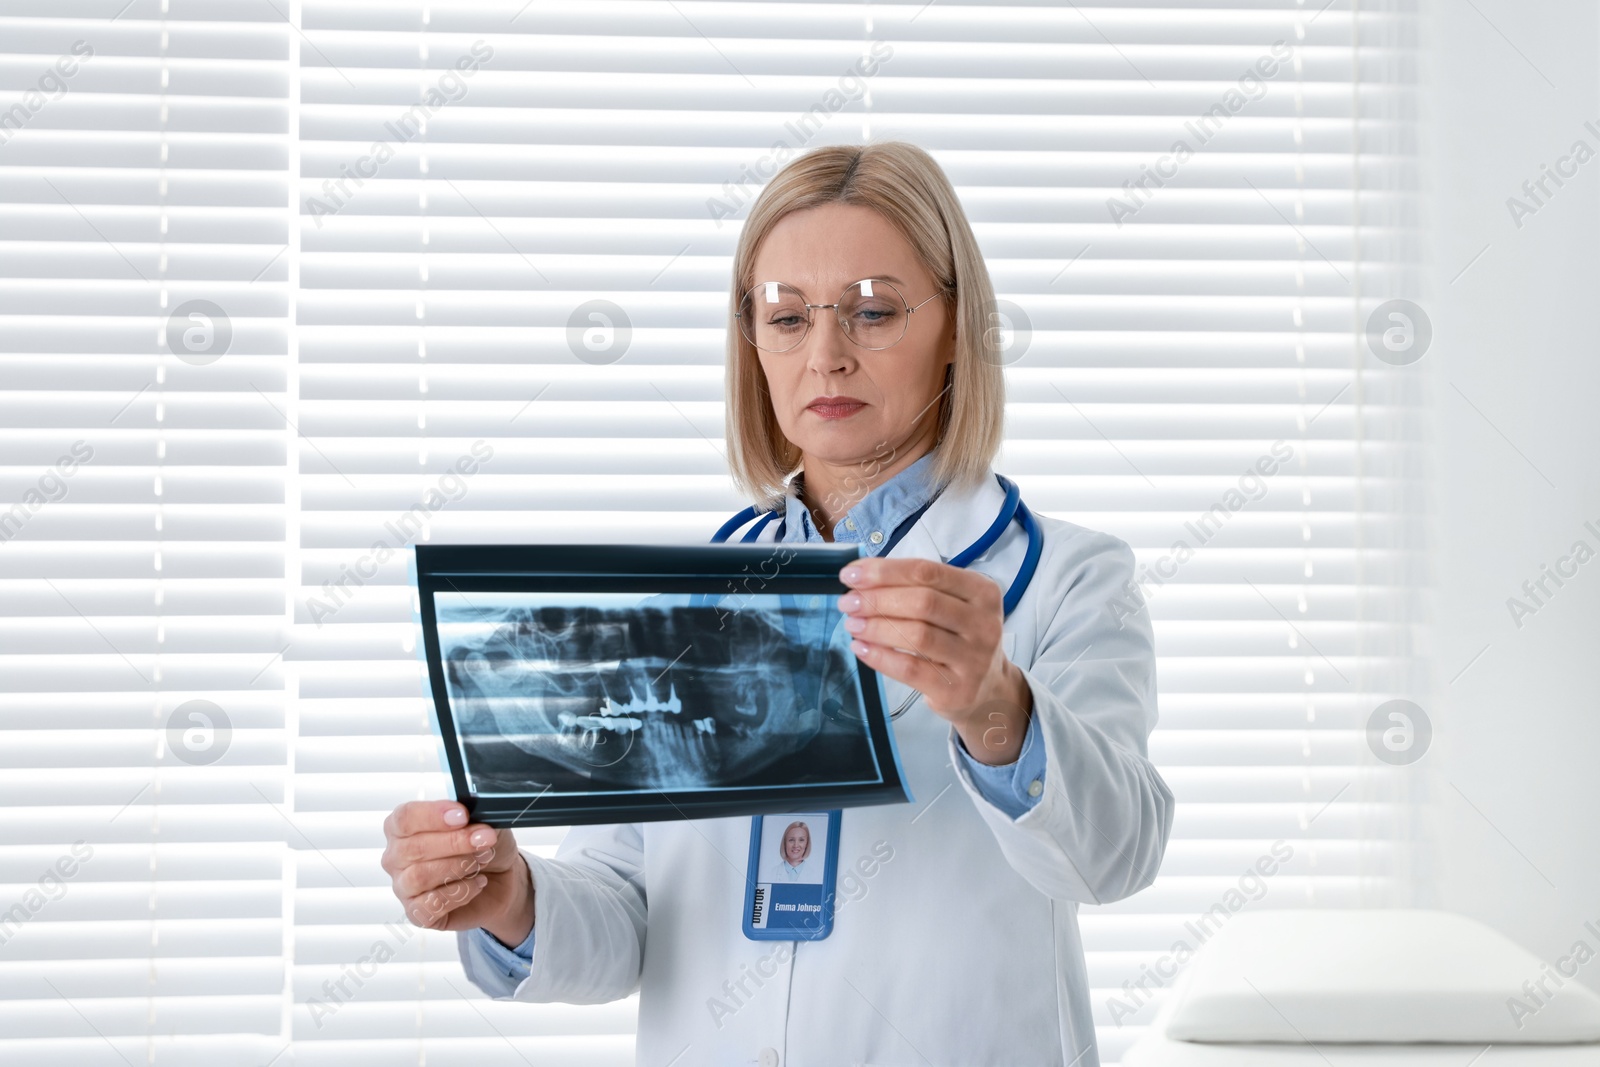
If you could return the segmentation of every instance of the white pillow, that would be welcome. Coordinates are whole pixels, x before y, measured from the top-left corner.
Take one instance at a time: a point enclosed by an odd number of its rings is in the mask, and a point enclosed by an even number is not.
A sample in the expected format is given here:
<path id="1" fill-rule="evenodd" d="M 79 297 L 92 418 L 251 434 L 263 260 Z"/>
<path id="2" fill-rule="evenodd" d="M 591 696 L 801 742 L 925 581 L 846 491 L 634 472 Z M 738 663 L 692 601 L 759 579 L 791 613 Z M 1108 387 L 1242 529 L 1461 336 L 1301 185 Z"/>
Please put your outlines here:
<path id="1" fill-rule="evenodd" d="M 1206 1042 L 1461 1042 L 1501 1044 L 1600 1041 L 1600 997 L 1571 975 L 1592 981 L 1600 977 L 1600 937 L 1587 929 L 1573 946 L 1549 965 L 1489 927 L 1461 915 L 1427 910 L 1285 910 L 1248 912 L 1232 916 L 1199 949 L 1162 1012 L 1167 1038 Z"/>

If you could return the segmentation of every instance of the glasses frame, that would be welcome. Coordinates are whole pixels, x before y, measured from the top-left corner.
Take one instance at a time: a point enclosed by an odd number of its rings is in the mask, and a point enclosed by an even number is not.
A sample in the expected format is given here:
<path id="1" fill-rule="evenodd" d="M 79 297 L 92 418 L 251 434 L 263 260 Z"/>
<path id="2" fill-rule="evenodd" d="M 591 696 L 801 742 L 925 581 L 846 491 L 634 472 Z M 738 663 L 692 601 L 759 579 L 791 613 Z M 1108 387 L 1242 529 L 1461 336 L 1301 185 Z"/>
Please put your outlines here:
<path id="1" fill-rule="evenodd" d="M 788 283 L 765 281 L 755 283 L 742 294 L 740 302 L 741 308 L 751 294 L 769 284 L 783 285 L 800 295 L 807 317 L 807 328 L 789 348 L 778 350 L 761 348 L 746 330 L 747 318 L 736 310 L 735 315 L 741 334 L 755 349 L 772 354 L 785 354 L 799 348 L 809 336 L 815 324 L 815 310 L 834 309 L 834 317 L 846 339 L 858 347 L 868 351 L 885 351 L 900 343 L 909 332 L 912 317 L 918 309 L 930 301 L 951 291 L 945 287 L 940 287 L 929 297 L 913 306 L 895 284 L 881 279 L 868 277 L 847 284 L 841 292 L 839 300 L 831 304 L 810 304 L 799 288 Z M 870 281 L 875 286 L 885 286 L 893 292 L 906 310 L 905 325 L 901 335 L 888 345 L 876 348 L 864 345 L 853 337 L 849 326 L 841 316 L 839 310 L 851 288 L 859 287 L 863 281 Z"/>

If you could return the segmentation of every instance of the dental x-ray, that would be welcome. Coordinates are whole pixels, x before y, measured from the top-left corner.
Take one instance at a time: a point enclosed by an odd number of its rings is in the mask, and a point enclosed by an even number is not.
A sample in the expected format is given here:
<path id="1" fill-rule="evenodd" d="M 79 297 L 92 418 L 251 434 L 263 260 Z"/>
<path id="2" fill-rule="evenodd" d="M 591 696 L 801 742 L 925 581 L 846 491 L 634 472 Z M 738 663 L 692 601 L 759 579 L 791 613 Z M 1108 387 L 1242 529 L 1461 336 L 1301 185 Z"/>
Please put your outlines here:
<path id="1" fill-rule="evenodd" d="M 881 680 L 852 654 L 835 602 L 844 589 L 836 574 L 858 549 L 781 546 L 424 546 L 416 548 L 419 617 L 440 738 L 457 795 L 481 822 L 518 826 L 712 817 L 909 801 L 884 710 Z"/>

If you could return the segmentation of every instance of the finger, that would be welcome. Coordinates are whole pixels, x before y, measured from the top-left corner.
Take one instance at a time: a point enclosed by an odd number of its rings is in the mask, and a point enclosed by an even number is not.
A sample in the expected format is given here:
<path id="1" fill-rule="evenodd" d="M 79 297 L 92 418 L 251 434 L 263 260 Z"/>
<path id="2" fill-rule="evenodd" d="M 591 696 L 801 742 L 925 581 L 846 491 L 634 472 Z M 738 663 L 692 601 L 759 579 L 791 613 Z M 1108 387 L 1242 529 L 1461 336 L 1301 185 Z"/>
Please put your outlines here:
<path id="1" fill-rule="evenodd" d="M 480 874 L 444 884 L 410 899 L 407 905 L 407 913 L 416 924 L 442 929 L 448 925 L 447 918 L 451 913 L 472 902 L 487 886 L 488 880 L 485 875 Z"/>
<path id="2" fill-rule="evenodd" d="M 498 873 L 510 869 L 514 864 L 518 854 L 518 845 L 512 832 L 508 830 L 500 830 L 495 844 L 488 850 L 489 856 L 482 864 L 485 871 Z M 482 858 L 483 852 L 477 853 Z"/>
<path id="3" fill-rule="evenodd" d="M 498 837 L 493 828 L 481 825 L 476 825 L 449 832 L 419 834 L 391 841 L 385 851 L 385 859 L 390 862 L 386 869 L 395 871 L 419 862 L 471 855 L 496 846 Z"/>
<path id="4" fill-rule="evenodd" d="M 853 589 L 868 589 L 897 585 L 927 586 L 966 601 L 980 602 L 998 592 L 998 584 L 980 572 L 923 558 L 900 558 L 868 557 L 855 560 L 845 565 L 840 572 L 840 580 Z"/>
<path id="5" fill-rule="evenodd" d="M 466 879 L 455 881 L 404 901 L 407 918 L 416 926 L 429 929 L 442 929 L 447 922 L 450 913 L 469 903 L 479 895 L 487 885 L 487 876 L 477 875 Z"/>
<path id="6" fill-rule="evenodd" d="M 399 805 L 385 819 L 384 830 L 387 837 L 394 838 L 411 836 L 415 834 L 450 831 L 466 826 L 468 817 L 465 807 L 458 802 L 447 800 L 415 801 Z"/>
<path id="7" fill-rule="evenodd" d="M 955 678 L 931 662 L 911 654 L 879 645 L 855 642 L 851 648 L 867 665 L 936 701 L 940 695 L 954 686 Z"/>
<path id="8" fill-rule="evenodd" d="M 952 633 L 976 632 L 988 616 L 974 612 L 972 603 L 926 586 L 887 586 L 874 589 L 848 592 L 839 597 L 837 605 L 842 612 L 860 617 L 887 616 L 923 620 Z"/>
<path id="9" fill-rule="evenodd" d="M 405 867 L 393 877 L 395 892 L 403 898 L 416 897 L 452 882 L 470 878 L 483 872 L 486 860 L 479 858 L 486 855 L 492 859 L 493 849 L 473 856 L 455 856 L 447 859 L 426 861 Z"/>
<path id="10" fill-rule="evenodd" d="M 854 639 L 870 646 L 878 645 L 906 650 L 935 663 L 947 671 L 964 658 L 973 655 L 975 645 L 958 635 L 915 619 L 878 616 L 864 619 L 853 617 L 846 620 L 846 626 Z"/>
<path id="11" fill-rule="evenodd" d="M 453 856 L 468 856 L 496 845 L 498 833 L 492 828 L 479 824 L 448 832 L 422 833 L 390 840 L 384 852 L 384 869 L 393 873 L 415 863 L 449 858 Z"/>

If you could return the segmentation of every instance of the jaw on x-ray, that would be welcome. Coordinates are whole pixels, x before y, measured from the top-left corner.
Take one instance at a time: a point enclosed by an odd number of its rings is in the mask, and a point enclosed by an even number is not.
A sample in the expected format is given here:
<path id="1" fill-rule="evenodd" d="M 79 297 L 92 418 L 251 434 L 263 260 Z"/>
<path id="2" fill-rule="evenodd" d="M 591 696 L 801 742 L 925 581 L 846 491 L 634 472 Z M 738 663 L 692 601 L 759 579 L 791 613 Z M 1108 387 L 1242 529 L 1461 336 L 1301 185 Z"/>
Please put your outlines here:
<path id="1" fill-rule="evenodd" d="M 607 606 L 552 594 L 440 593 L 437 598 L 441 653 L 468 774 L 480 794 L 525 793 L 531 785 L 563 789 L 681 790 L 760 782 L 761 772 L 820 743 L 813 752 L 870 751 L 846 635 L 828 618 L 793 606 L 794 597 L 764 596 L 736 611 L 712 606 L 690 607 L 682 596 L 656 595 L 629 606 Z M 846 769 L 829 757 L 816 770 L 824 778 Z M 830 735 L 856 741 L 842 748 L 826 743 Z"/>

